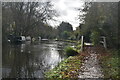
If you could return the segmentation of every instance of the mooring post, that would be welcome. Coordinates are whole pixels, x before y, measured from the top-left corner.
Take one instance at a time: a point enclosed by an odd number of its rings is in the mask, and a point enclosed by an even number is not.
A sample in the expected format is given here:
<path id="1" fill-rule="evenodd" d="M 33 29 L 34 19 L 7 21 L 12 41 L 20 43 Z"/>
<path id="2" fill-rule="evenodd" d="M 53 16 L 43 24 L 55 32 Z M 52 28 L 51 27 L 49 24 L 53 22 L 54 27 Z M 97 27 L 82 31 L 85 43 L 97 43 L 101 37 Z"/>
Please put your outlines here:
<path id="1" fill-rule="evenodd" d="M 81 53 L 83 51 L 84 43 L 84 38 L 85 37 L 81 36 Z"/>

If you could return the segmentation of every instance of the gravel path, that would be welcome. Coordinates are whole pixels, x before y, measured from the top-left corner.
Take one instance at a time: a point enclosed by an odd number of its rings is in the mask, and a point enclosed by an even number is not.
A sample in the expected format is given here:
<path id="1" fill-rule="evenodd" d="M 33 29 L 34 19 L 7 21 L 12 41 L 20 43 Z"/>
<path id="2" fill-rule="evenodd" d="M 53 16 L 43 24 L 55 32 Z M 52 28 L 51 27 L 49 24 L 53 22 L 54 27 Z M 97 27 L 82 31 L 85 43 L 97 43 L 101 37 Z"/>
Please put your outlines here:
<path id="1" fill-rule="evenodd" d="M 82 65 L 81 70 L 79 74 L 78 78 L 103 78 L 103 76 L 100 65 L 99 64 L 99 59 L 98 61 L 97 56 L 100 54 L 96 54 L 96 52 L 91 50 L 91 51 L 88 52 L 89 56 L 86 56 L 85 59 L 84 63 Z"/>

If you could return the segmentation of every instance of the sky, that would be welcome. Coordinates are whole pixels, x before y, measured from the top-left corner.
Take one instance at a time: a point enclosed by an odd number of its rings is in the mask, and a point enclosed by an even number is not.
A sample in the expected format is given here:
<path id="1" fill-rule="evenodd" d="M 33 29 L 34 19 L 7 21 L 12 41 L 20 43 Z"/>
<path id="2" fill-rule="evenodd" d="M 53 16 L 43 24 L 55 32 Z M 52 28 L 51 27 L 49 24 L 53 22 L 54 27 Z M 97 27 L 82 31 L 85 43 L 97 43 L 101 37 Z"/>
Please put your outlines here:
<path id="1" fill-rule="evenodd" d="M 83 4 L 82 0 L 51 0 L 52 4 L 53 4 L 55 9 L 56 9 L 59 14 L 59 16 L 58 17 L 54 17 L 54 19 L 58 20 L 56 21 L 49 21 L 50 25 L 56 27 L 54 26 L 58 26 L 62 21 L 68 22 L 72 25 L 74 30 L 75 30 L 75 28 L 79 26 L 79 22 L 78 18 L 79 12 L 77 9 L 82 7 L 83 5 Z"/>

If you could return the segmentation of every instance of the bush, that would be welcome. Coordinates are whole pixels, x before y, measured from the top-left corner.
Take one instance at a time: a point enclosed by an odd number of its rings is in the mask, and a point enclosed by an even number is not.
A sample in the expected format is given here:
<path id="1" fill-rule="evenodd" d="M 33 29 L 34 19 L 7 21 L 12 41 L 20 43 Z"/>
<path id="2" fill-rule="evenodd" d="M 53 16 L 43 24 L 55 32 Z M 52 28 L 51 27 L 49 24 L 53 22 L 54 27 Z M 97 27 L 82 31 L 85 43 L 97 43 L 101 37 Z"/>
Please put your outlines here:
<path id="1" fill-rule="evenodd" d="M 109 53 L 110 53 L 109 56 L 102 56 L 101 60 L 102 64 L 102 69 L 104 74 L 104 78 L 110 78 L 114 80 L 116 80 L 120 79 L 120 74 L 119 70 L 120 72 L 119 63 L 120 65 L 119 61 L 120 59 L 118 55 L 118 50 L 110 50 Z"/>
<path id="2" fill-rule="evenodd" d="M 78 54 L 78 52 L 74 49 L 71 47 L 67 47 L 63 50 L 66 52 L 67 56 L 74 56 Z"/>
<path id="3" fill-rule="evenodd" d="M 90 37 L 91 37 L 91 40 L 94 45 L 98 45 L 100 42 L 99 43 L 100 39 L 100 33 L 97 31 L 93 31 Z"/>

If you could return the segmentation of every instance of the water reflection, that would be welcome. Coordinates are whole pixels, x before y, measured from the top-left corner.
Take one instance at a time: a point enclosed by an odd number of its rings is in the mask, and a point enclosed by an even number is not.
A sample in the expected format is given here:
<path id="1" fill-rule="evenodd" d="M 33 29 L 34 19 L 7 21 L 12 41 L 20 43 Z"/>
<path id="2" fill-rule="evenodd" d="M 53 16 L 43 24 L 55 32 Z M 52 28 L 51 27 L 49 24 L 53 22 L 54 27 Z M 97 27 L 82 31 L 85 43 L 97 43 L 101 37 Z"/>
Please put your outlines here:
<path id="1" fill-rule="evenodd" d="M 56 65 L 59 64 L 57 63 L 61 61 L 61 56 L 59 56 L 59 52 L 57 51 L 55 47 L 49 47 L 49 52 L 51 52 L 47 55 L 45 55 L 45 60 L 44 58 L 43 63 L 45 63 L 47 64 L 44 66 L 48 65 L 46 66 L 50 66 L 50 68 L 52 68 Z M 46 62 L 44 62 L 44 61 L 45 61 Z"/>
<path id="2" fill-rule="evenodd" d="M 6 78 L 43 78 L 44 76 L 44 72 L 55 67 L 59 62 L 65 58 L 65 56 L 63 52 L 63 49 L 66 45 L 65 46 L 64 42 L 59 42 L 51 41 L 49 42 L 44 42 L 35 44 L 31 44 L 31 42 L 27 42 L 23 44 L 19 45 L 11 45 L 9 44 L 4 47 L 3 48 L 3 56 L 2 54 L 3 61 L 2 59 L 3 63 L 3 67 L 2 69 L 3 73 L 3 77 Z"/>

